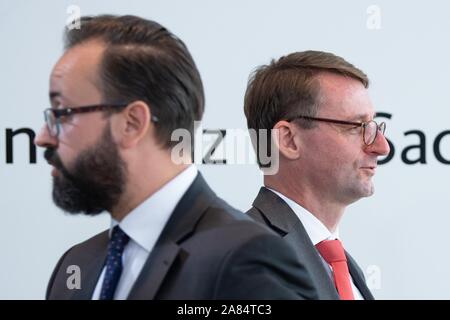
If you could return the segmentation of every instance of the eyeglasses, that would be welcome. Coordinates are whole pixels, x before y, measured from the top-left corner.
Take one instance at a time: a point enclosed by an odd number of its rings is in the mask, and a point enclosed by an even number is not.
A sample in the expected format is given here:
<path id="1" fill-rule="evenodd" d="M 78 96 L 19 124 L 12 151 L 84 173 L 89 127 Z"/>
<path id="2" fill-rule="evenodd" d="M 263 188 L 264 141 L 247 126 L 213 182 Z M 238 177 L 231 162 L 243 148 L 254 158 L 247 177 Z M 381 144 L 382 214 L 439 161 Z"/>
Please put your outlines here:
<path id="1" fill-rule="evenodd" d="M 357 127 L 362 127 L 362 132 L 363 140 L 364 144 L 368 146 L 374 143 L 375 140 L 379 131 L 384 135 L 386 128 L 386 123 L 382 121 L 379 125 L 376 121 L 372 120 L 365 122 L 355 122 L 339 120 L 324 118 L 311 117 L 305 116 L 296 116 L 286 120 L 290 122 L 295 119 L 302 119 L 314 121 L 318 121 L 337 124 L 343 125 L 347 125 Z"/>
<path id="2" fill-rule="evenodd" d="M 44 110 L 44 116 L 45 120 L 48 130 L 49 134 L 53 137 L 57 137 L 59 135 L 61 122 L 61 117 L 66 117 L 74 115 L 74 114 L 101 111 L 108 109 L 117 109 L 124 108 L 130 103 L 124 104 L 104 104 L 84 106 L 69 108 L 58 109 L 52 108 L 48 108 Z M 156 116 L 152 116 L 151 120 L 154 122 L 158 122 L 158 118 Z"/>

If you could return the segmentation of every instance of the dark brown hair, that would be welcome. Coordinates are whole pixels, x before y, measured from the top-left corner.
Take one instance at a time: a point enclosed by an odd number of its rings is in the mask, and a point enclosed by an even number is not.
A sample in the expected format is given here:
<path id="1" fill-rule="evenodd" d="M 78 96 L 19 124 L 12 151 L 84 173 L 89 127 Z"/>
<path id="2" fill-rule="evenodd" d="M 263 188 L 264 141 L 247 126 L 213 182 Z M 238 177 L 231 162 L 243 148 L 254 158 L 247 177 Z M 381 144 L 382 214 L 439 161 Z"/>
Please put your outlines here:
<path id="1" fill-rule="evenodd" d="M 193 139 L 194 120 L 200 121 L 204 111 L 204 93 L 201 78 L 194 62 L 185 44 L 168 30 L 156 22 L 130 15 L 124 16 L 101 15 L 90 17 L 82 17 L 80 29 L 67 30 L 65 34 L 65 50 L 89 40 L 99 40 L 106 45 L 99 71 L 99 83 L 105 103 L 127 103 L 138 100 L 144 101 L 150 106 L 152 115 L 158 118 L 156 125 L 156 138 L 164 147 L 169 148 L 178 142 L 170 139 L 173 130 L 180 128 L 189 130 Z"/>
<path id="2" fill-rule="evenodd" d="M 330 72 L 358 80 L 367 88 L 369 84 L 368 78 L 362 71 L 343 59 L 331 53 L 316 51 L 294 52 L 277 60 L 272 60 L 270 64 L 258 67 L 250 77 L 245 97 L 244 109 L 249 129 L 271 129 L 278 121 L 298 115 L 313 116 L 317 114 L 318 106 L 318 97 L 320 89 L 315 77 L 322 72 Z M 310 121 L 299 122 L 305 129 L 312 125 Z"/>

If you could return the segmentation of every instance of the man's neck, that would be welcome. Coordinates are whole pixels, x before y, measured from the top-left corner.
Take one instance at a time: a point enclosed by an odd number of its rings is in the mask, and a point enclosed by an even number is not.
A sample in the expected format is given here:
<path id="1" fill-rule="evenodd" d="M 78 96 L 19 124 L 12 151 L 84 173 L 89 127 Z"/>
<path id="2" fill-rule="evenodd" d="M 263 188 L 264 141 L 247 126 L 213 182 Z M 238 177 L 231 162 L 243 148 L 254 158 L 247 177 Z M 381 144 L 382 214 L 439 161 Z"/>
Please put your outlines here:
<path id="1" fill-rule="evenodd" d="M 307 210 L 323 223 L 331 233 L 335 231 L 345 210 L 346 206 L 336 201 L 332 201 L 327 195 L 317 193 L 307 188 L 303 188 L 295 184 L 288 185 L 286 182 L 278 183 L 275 181 L 268 181 L 265 179 L 264 183 L 266 187 L 277 191 L 298 204 L 302 207 Z"/>
<path id="2" fill-rule="evenodd" d="M 152 172 L 150 171 L 140 171 L 140 174 L 130 174 L 125 191 L 118 204 L 111 211 L 111 215 L 115 220 L 120 221 L 144 201 L 155 193 L 160 189 L 168 182 L 174 178 L 189 166 L 188 164 L 178 165 L 171 164 L 164 167 L 158 167 L 158 171 L 151 174 L 145 174 L 145 172 Z"/>

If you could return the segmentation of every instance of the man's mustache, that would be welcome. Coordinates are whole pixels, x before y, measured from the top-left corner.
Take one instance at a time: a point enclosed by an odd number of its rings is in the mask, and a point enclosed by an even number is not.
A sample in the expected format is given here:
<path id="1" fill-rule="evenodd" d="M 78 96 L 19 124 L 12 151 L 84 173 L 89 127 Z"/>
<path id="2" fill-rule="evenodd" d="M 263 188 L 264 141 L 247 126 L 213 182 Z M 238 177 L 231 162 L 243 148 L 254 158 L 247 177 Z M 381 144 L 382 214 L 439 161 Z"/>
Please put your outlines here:
<path id="1" fill-rule="evenodd" d="M 49 164 L 53 166 L 59 170 L 64 170 L 64 167 L 61 160 L 59 156 L 54 148 L 47 148 L 44 152 L 44 157 L 47 161 Z"/>
<path id="2" fill-rule="evenodd" d="M 74 183 L 77 183 L 75 178 L 66 168 L 63 164 L 62 161 L 54 148 L 47 148 L 44 152 L 44 157 L 50 165 L 54 166 L 57 170 L 61 172 L 66 179 L 68 179 Z"/>

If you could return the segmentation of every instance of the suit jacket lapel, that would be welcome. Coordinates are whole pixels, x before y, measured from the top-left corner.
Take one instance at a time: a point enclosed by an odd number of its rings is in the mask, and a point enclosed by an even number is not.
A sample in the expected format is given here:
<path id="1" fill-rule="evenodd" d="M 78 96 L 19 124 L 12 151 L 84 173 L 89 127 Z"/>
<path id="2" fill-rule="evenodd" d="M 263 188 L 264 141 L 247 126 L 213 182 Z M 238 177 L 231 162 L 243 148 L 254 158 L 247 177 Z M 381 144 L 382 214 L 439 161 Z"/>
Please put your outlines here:
<path id="1" fill-rule="evenodd" d="M 297 221 L 293 224 L 292 229 L 284 238 L 293 246 L 300 260 L 306 264 L 307 262 L 310 266 L 309 270 L 314 281 L 319 291 L 319 295 L 321 299 L 339 299 L 339 297 L 331 279 L 330 273 L 327 269 L 310 239 L 306 231 L 297 216 Z"/>
<path id="2" fill-rule="evenodd" d="M 109 238 L 108 234 L 108 230 L 99 235 L 99 239 L 95 241 L 95 245 L 91 246 L 88 252 L 82 254 L 83 261 L 80 261 L 81 279 L 81 290 L 72 290 L 73 292 L 71 299 L 80 300 L 90 300 L 92 296 L 104 265 L 107 253 L 107 247 Z"/>
<path id="3" fill-rule="evenodd" d="M 360 270 L 353 258 L 346 252 L 347 262 L 349 269 L 349 271 L 355 284 L 355 285 L 359 290 L 365 300 L 374 300 L 374 298 L 372 294 L 367 286 L 364 276 L 362 275 Z"/>
<path id="4" fill-rule="evenodd" d="M 305 264 L 319 291 L 319 299 L 340 299 L 331 279 L 318 253 L 310 239 L 304 227 L 301 222 L 289 206 L 279 197 L 274 193 L 266 188 L 262 187 L 258 195 L 252 205 L 263 214 L 265 219 L 273 229 L 283 236 L 284 239 L 291 244 L 301 262 Z"/>
<path id="5" fill-rule="evenodd" d="M 202 216 L 210 204 L 217 197 L 214 193 L 208 186 L 200 173 L 177 205 L 155 246 L 145 264 L 139 276 L 131 290 L 128 299 L 154 299 L 158 291 L 163 283 L 168 271 L 176 259 L 181 248 L 179 244 L 192 234 L 198 221 Z"/>
<path id="6" fill-rule="evenodd" d="M 166 242 L 162 241 L 158 241 L 146 262 L 127 299 L 154 299 L 156 294 L 175 259 L 177 256 L 180 249 L 176 243 L 168 241 Z"/>

